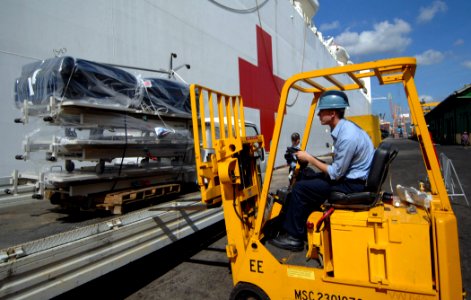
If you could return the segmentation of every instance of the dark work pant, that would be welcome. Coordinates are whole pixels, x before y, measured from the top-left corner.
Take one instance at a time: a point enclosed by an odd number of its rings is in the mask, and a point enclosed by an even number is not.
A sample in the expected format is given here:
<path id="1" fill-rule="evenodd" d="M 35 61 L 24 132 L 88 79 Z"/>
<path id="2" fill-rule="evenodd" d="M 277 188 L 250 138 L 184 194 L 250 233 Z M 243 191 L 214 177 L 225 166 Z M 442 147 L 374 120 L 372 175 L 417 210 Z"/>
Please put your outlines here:
<path id="1" fill-rule="evenodd" d="M 293 237 L 304 239 L 306 236 L 306 224 L 308 216 L 315 210 L 320 210 L 320 206 L 325 202 L 332 191 L 347 193 L 361 192 L 365 190 L 365 185 L 346 181 L 334 181 L 319 175 L 312 179 L 298 181 L 294 186 L 288 200 L 285 219 L 283 225 L 284 230 Z"/>

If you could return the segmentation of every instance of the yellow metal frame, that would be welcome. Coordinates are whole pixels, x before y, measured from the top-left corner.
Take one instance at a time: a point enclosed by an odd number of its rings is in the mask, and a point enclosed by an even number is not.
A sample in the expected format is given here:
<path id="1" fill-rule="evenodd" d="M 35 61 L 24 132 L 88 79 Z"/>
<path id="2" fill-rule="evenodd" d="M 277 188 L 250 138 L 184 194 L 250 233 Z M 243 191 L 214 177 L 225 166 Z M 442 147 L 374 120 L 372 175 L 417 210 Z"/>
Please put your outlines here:
<path id="1" fill-rule="evenodd" d="M 198 85 L 192 84 L 190 89 L 195 152 L 198 180 L 201 190 L 203 202 L 213 204 L 222 200 L 224 209 L 226 226 L 231 232 L 228 236 L 227 254 L 233 265 L 237 265 L 240 251 L 248 247 L 249 238 L 253 235 L 254 227 L 260 194 L 261 183 L 254 155 L 259 150 L 264 146 L 263 135 L 246 137 L 243 101 L 242 97 L 229 95 Z M 206 114 L 209 114 L 209 123 L 211 135 L 211 142 L 206 137 Z M 202 157 L 201 148 L 214 150 L 209 157 Z M 220 139 L 216 139 L 216 130 L 218 126 Z"/>
<path id="2" fill-rule="evenodd" d="M 220 120 L 226 118 L 230 129 L 244 123 L 242 99 L 236 96 L 230 96 L 199 86 L 192 85 L 191 90 L 198 181 L 202 189 L 203 201 L 211 203 L 216 196 L 222 198 L 228 239 L 227 254 L 231 263 L 234 284 L 249 283 L 260 288 L 273 299 L 462 299 L 461 276 L 456 218 L 453 213 L 414 83 L 416 64 L 415 58 L 397 58 L 336 67 L 297 74 L 286 80 L 281 95 L 264 184 L 260 192 L 258 179 L 252 173 L 253 185 L 242 187 L 241 177 L 244 170 L 238 167 L 241 162 L 239 154 L 249 145 L 251 155 L 255 144 L 264 144 L 261 137 L 247 138 L 242 129 L 236 129 L 233 135 L 220 132 L 221 139 L 215 140 L 215 127 L 211 127 L 213 145 L 207 145 L 205 138 L 205 114 L 208 110 L 210 118 L 214 119 L 216 110 Z M 323 268 L 312 268 L 284 264 L 277 260 L 262 242 L 264 235 L 262 230 L 269 219 L 276 217 L 279 211 L 268 206 L 270 184 L 273 176 L 274 165 L 287 105 L 288 94 L 293 90 L 313 95 L 310 106 L 301 144 L 301 150 L 306 148 L 318 100 L 322 92 L 330 90 L 346 91 L 365 88 L 362 78 L 375 77 L 380 85 L 393 84 L 402 84 L 405 90 L 413 122 L 416 128 L 420 146 L 431 188 L 432 204 L 429 212 L 423 211 L 411 220 L 405 211 L 385 205 L 375 207 L 365 212 L 336 211 L 328 225 L 318 232 L 308 231 L 309 250 L 306 254 L 308 258 L 316 258 L 320 255 L 326 258 Z M 397 265 L 402 262 L 404 269 L 415 272 L 401 257 L 423 246 L 425 257 L 416 267 L 427 269 L 420 275 L 402 274 Z M 363 276 L 361 280 L 351 276 L 347 259 L 350 244 L 354 255 L 362 256 L 364 263 L 360 266 Z M 202 147 L 216 149 L 209 159 L 201 158 L 199 129 L 203 132 Z M 401 234 L 409 230 L 422 237 L 420 241 Z M 310 223 L 321 219 L 322 213 L 314 212 L 309 218 Z M 422 284 L 416 285 L 412 282 L 416 277 Z M 212 102 L 214 97 L 217 98 L 215 111 Z M 357 237 L 362 246 L 355 245 Z M 238 105 L 231 99 L 237 99 Z"/>
<path id="3" fill-rule="evenodd" d="M 221 191 L 219 184 L 220 178 L 217 164 L 221 151 L 217 151 L 218 142 L 226 139 L 235 140 L 245 136 L 245 121 L 242 97 L 229 95 L 198 85 L 191 85 L 190 89 L 192 110 L 192 120 L 194 139 L 196 164 L 198 176 L 198 183 L 201 189 L 202 197 L 202 201 L 206 203 L 212 203 L 220 201 Z M 213 153 L 206 157 L 202 157 L 201 148 L 206 149 L 211 149 Z M 230 155 L 240 149 L 229 149 L 218 149 L 221 150 L 226 150 L 225 154 Z M 209 123 L 211 136 L 209 142 L 206 135 L 207 123 Z M 219 131 L 219 139 L 216 139 L 216 131 Z M 227 178 L 228 174 L 222 174 L 223 178 Z M 219 146 L 224 148 L 221 142 L 219 142 Z M 210 121 L 206 121 L 207 116 Z"/>
<path id="4" fill-rule="evenodd" d="M 272 178 L 276 155 L 286 110 L 289 92 L 294 89 L 304 93 L 314 94 L 309 111 L 301 145 L 301 149 L 305 149 L 308 142 L 309 135 L 315 114 L 318 98 L 323 91 L 338 90 L 344 91 L 364 89 L 365 87 L 361 79 L 369 77 L 375 77 L 381 85 L 400 83 L 404 86 L 413 122 L 417 128 L 417 132 L 433 195 L 437 195 L 434 199 L 434 208 L 441 210 L 450 211 L 451 207 L 438 162 L 423 114 L 422 109 L 415 86 L 413 77 L 416 69 L 416 58 L 396 58 L 390 59 L 342 66 L 296 74 L 287 80 L 284 85 L 281 93 L 279 107 L 271 144 L 272 151 L 269 157 L 261 199 L 261 208 L 265 207 L 269 189 L 269 184 Z M 334 77 L 340 75 L 346 75 L 354 82 L 347 84 L 343 84 Z M 262 228 L 262 219 L 258 219 L 257 229 Z M 326 80 L 333 85 L 321 84 Z M 256 233 L 260 235 L 260 230 Z"/>

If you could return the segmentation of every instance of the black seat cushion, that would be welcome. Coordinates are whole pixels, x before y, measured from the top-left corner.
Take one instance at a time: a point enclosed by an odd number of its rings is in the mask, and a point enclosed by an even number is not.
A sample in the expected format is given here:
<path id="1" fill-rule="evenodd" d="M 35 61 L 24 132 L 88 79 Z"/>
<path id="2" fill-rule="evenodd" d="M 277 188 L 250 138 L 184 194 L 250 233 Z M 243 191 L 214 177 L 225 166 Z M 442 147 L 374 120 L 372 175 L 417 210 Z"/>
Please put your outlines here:
<path id="1" fill-rule="evenodd" d="M 325 204 L 327 206 L 333 206 L 337 208 L 348 209 L 366 209 L 376 204 L 380 195 L 381 187 L 387 177 L 389 170 L 389 166 L 397 155 L 398 150 L 388 143 L 381 143 L 375 152 L 369 174 L 367 180 L 366 191 L 364 192 L 353 193 L 347 194 L 339 192 L 332 192 Z"/>
<path id="2" fill-rule="evenodd" d="M 387 176 L 389 171 L 389 166 L 397 155 L 398 150 L 390 144 L 386 143 L 381 143 L 375 152 L 372 163 L 367 180 L 367 190 L 371 192 L 379 192 L 379 191 Z"/>
<path id="3" fill-rule="evenodd" d="M 344 205 L 355 204 L 368 204 L 372 203 L 375 199 L 375 193 L 370 193 L 372 192 L 364 191 L 366 192 L 362 192 L 347 194 L 340 192 L 331 192 L 329 198 L 328 202 L 334 204 Z"/>

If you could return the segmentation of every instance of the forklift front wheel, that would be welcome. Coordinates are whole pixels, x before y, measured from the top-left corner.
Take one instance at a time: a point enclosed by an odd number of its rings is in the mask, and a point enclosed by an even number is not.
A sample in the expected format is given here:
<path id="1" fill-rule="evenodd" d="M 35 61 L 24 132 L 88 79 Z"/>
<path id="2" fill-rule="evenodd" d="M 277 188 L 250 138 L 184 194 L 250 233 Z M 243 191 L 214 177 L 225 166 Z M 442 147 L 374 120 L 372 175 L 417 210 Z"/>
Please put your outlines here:
<path id="1" fill-rule="evenodd" d="M 257 286 L 253 284 L 242 282 L 241 282 L 236 285 L 232 291 L 230 296 L 230 300 L 268 300 L 270 299 L 266 293 L 260 288 Z"/>

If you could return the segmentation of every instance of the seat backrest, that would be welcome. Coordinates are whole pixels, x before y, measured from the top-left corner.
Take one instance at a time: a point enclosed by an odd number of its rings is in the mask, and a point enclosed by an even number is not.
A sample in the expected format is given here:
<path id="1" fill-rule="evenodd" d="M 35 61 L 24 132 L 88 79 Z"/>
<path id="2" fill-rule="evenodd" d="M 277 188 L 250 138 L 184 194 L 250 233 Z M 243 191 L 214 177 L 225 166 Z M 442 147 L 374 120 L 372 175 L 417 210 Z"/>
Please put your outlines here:
<path id="1" fill-rule="evenodd" d="M 372 192 L 378 193 L 388 174 L 389 166 L 397 155 L 398 154 L 398 150 L 390 144 L 382 142 L 375 151 L 371 167 L 369 173 L 367 181 L 367 191 Z"/>

